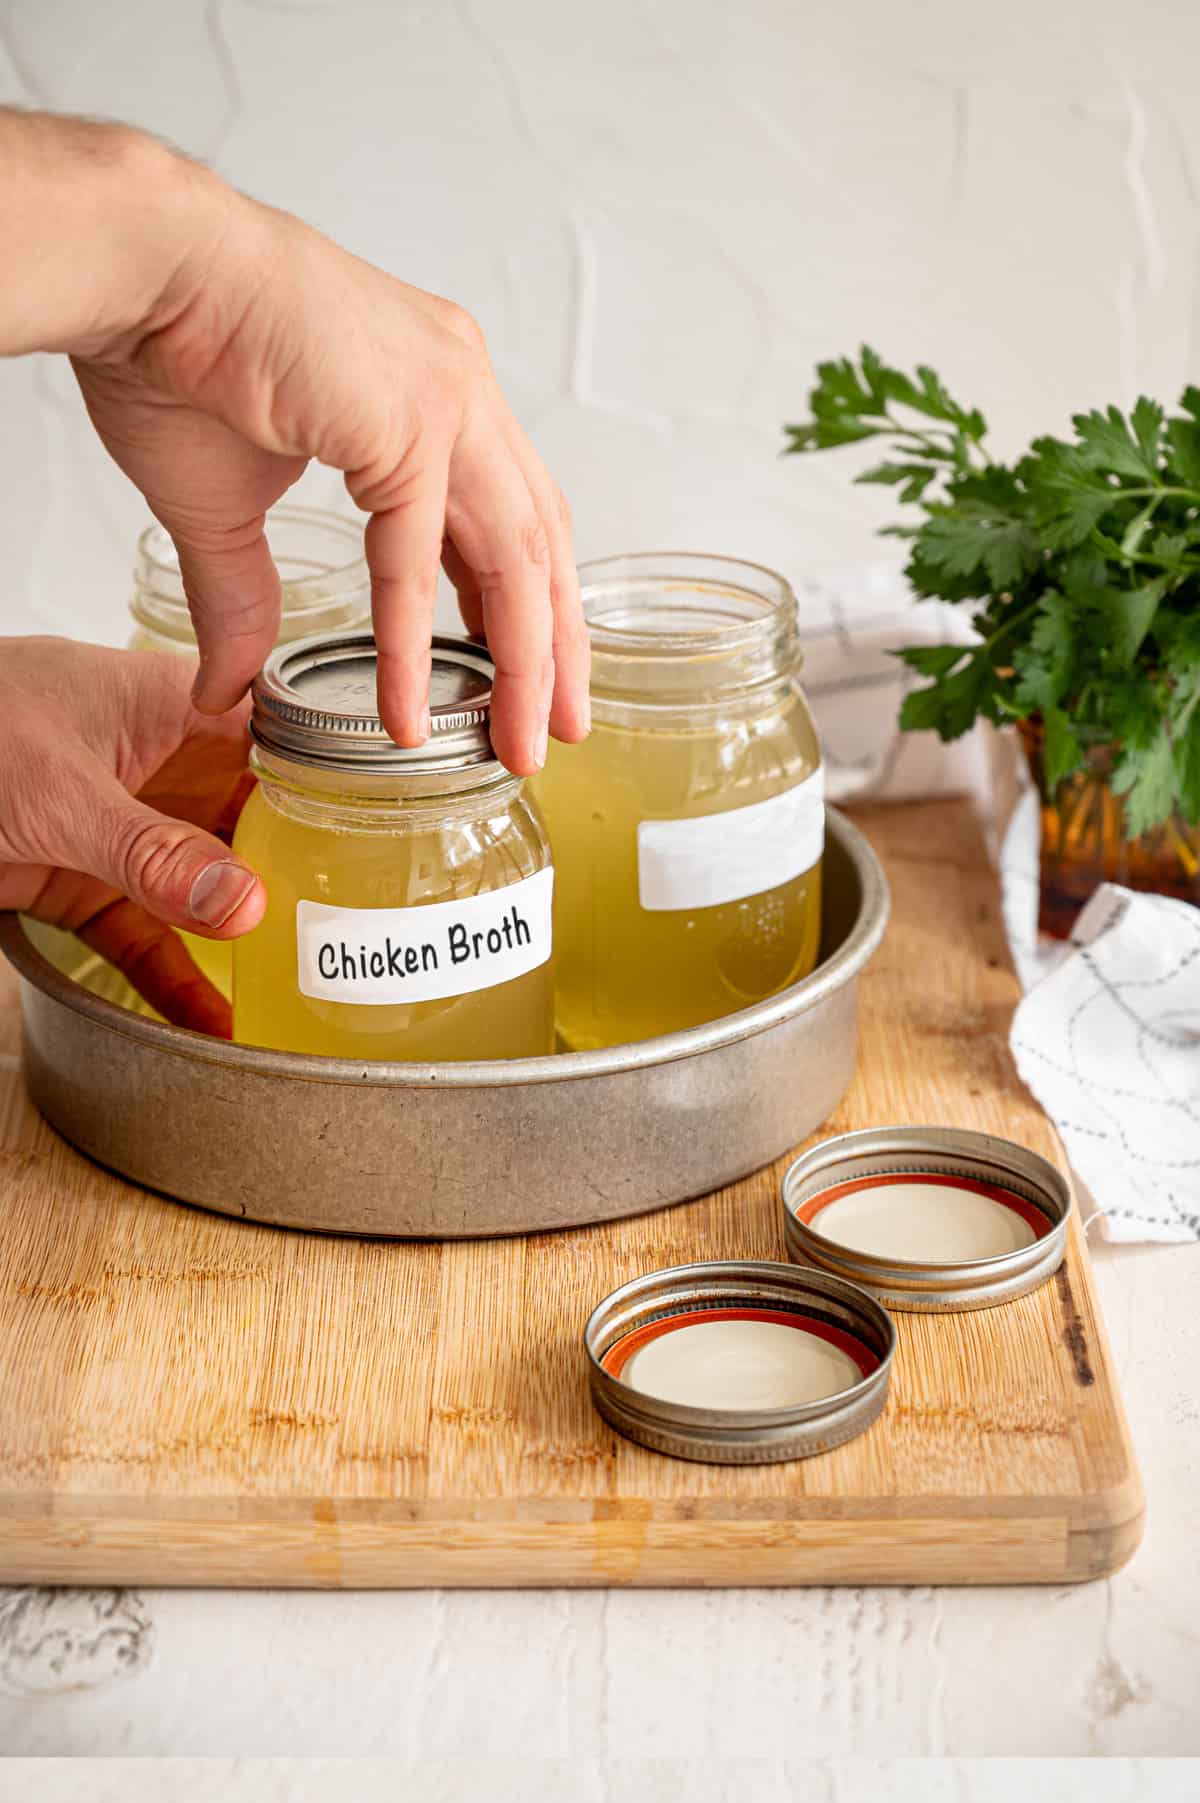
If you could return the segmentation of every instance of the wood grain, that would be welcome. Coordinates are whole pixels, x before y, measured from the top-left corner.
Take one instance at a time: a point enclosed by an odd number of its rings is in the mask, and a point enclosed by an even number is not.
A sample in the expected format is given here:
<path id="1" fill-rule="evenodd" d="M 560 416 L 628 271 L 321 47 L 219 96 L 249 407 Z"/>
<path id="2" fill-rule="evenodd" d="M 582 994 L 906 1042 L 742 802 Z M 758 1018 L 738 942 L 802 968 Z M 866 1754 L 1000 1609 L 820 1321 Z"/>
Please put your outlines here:
<path id="1" fill-rule="evenodd" d="M 619 1281 L 661 1264 L 716 1256 L 783 1257 L 777 1166 L 706 1199 L 618 1225 L 504 1241 L 414 1244 L 309 1237 L 199 1213 L 132 1187 L 73 1153 L 34 1113 L 19 1081 L 15 984 L 5 971 L 0 1015 L 0 1578 L 34 1582 L 334 1586 L 1063 1582 L 1103 1575 L 1126 1560 L 1141 1534 L 1141 1491 L 1078 1225 L 1060 1278 L 1013 1305 L 960 1317 L 899 1317 L 900 1349 L 885 1417 L 860 1440 L 813 1460 L 749 1470 L 673 1462 L 621 1441 L 590 1408 L 579 1334 L 592 1305 Z M 998 1132 L 1058 1157 L 1052 1130 L 1014 1075 L 1006 1032 L 1017 995 L 983 844 L 966 802 L 861 809 L 856 818 L 881 853 L 894 889 L 894 924 L 863 984 L 859 1075 L 827 1133 L 871 1124 L 938 1121 Z"/>

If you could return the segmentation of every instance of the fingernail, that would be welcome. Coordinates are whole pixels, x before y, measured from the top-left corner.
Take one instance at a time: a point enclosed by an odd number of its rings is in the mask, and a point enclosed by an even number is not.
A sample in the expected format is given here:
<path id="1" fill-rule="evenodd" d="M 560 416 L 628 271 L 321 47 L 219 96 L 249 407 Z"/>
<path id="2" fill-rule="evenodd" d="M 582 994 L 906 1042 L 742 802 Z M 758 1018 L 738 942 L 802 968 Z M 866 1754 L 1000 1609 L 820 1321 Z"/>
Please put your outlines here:
<path id="1" fill-rule="evenodd" d="M 421 715 L 419 725 L 422 743 L 428 741 L 431 733 L 431 719 L 429 707 L 425 706 Z"/>
<path id="2" fill-rule="evenodd" d="M 233 862 L 218 862 L 209 866 L 199 874 L 193 883 L 189 897 L 189 912 L 194 919 L 212 928 L 218 928 L 228 920 L 253 889 L 256 879 L 254 875 Z"/>
<path id="3" fill-rule="evenodd" d="M 544 768 L 548 752 L 549 724 L 545 718 L 540 724 L 534 750 L 534 759 L 537 769 Z"/>
<path id="4" fill-rule="evenodd" d="M 591 727 L 591 713 L 590 694 L 585 694 L 583 702 L 582 714 L 583 728 L 585 736 L 590 733 Z"/>

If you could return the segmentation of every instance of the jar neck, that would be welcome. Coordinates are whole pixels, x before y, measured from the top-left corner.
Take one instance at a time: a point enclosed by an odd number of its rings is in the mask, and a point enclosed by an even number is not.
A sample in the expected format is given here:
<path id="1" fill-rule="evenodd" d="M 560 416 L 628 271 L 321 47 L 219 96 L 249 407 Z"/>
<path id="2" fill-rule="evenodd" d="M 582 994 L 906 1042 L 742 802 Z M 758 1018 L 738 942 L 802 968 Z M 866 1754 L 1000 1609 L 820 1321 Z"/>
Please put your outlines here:
<path id="1" fill-rule="evenodd" d="M 370 583 L 364 555 L 362 530 L 357 521 L 327 510 L 284 504 L 267 515 L 266 537 L 281 580 L 281 616 L 277 642 L 281 643 L 364 623 L 370 614 Z M 163 528 L 155 524 L 142 533 L 138 541 L 129 611 L 137 626 L 160 648 L 192 651 L 196 643 L 174 545 Z"/>
<path id="2" fill-rule="evenodd" d="M 415 831 L 437 826 L 464 824 L 510 810 L 521 796 L 523 781 L 495 763 L 463 770 L 421 774 L 333 769 L 302 763 L 256 744 L 251 747 L 249 762 L 268 803 L 280 812 L 311 825 L 361 832 Z"/>
<path id="3" fill-rule="evenodd" d="M 289 598 L 285 584 L 281 597 L 281 611 L 276 643 L 287 643 L 320 633 L 362 625 L 369 618 L 369 594 L 323 600 L 317 605 Z M 151 590 L 139 587 L 135 580 L 135 587 L 128 604 L 128 612 L 138 628 L 154 640 L 157 648 L 191 652 L 196 648 L 196 636 L 186 601 L 170 601 Z"/>
<path id="4" fill-rule="evenodd" d="M 609 559 L 581 568 L 583 599 L 592 645 L 592 698 L 599 720 L 639 708 L 698 716 L 764 710 L 777 705 L 795 685 L 802 659 L 795 597 L 789 585 L 773 572 L 730 560 L 682 555 Z"/>

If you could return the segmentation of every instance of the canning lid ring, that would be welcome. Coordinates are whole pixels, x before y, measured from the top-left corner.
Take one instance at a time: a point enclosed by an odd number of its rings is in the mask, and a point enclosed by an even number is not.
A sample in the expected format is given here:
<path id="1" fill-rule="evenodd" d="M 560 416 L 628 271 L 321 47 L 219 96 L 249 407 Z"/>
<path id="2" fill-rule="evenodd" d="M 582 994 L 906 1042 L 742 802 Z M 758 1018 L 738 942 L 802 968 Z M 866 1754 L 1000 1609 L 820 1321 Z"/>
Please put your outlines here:
<path id="1" fill-rule="evenodd" d="M 398 746 L 378 716 L 375 697 L 376 642 L 369 627 L 322 632 L 275 646 L 254 681 L 250 736 L 268 752 L 293 762 L 335 770 L 392 772 L 418 775 L 482 767 L 482 781 L 500 770 L 490 738 L 490 713 L 495 670 L 487 648 L 471 639 L 442 634 L 432 635 L 428 740 L 417 746 Z"/>
<path id="2" fill-rule="evenodd" d="M 621 1435 L 668 1456 L 707 1462 L 752 1465 L 795 1459 L 831 1450 L 869 1428 L 885 1406 L 896 1343 L 896 1329 L 885 1309 L 861 1287 L 831 1273 L 768 1261 L 732 1260 L 693 1263 L 656 1270 L 631 1280 L 604 1297 L 590 1315 L 583 1335 L 593 1405 Z M 605 1360 L 623 1339 L 655 1321 L 735 1308 L 739 1303 L 824 1320 L 856 1339 L 877 1363 L 856 1383 L 829 1396 L 776 1409 L 707 1408 L 668 1401 L 637 1390 L 607 1370 Z"/>
<path id="3" fill-rule="evenodd" d="M 871 1128 L 826 1139 L 793 1161 L 782 1179 L 781 1192 L 788 1257 L 796 1263 L 836 1274 L 866 1289 L 890 1309 L 915 1312 L 959 1312 L 994 1306 L 1029 1294 L 1055 1273 L 1062 1261 L 1073 1196 L 1068 1179 L 1044 1157 L 1000 1136 L 959 1128 L 924 1126 Z M 979 1259 L 948 1262 L 905 1260 L 844 1246 L 820 1233 L 799 1214 L 814 1199 L 857 1178 L 960 1178 L 965 1186 L 996 1187 L 1031 1206 L 1044 1218 L 1045 1228 L 1027 1245 Z"/>

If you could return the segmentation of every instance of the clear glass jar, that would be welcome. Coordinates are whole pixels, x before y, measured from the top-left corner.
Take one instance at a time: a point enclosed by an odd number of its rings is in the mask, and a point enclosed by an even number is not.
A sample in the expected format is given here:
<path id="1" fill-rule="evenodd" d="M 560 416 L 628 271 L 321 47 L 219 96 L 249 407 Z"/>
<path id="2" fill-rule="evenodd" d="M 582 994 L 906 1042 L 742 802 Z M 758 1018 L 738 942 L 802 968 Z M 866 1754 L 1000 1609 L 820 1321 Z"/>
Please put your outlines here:
<path id="1" fill-rule="evenodd" d="M 492 669 L 485 652 L 463 640 L 434 639 L 430 742 L 417 750 L 398 747 L 385 735 L 374 709 L 375 649 L 370 634 L 334 634 L 275 652 L 255 686 L 253 766 L 259 779 L 234 833 L 234 850 L 264 878 L 269 902 L 261 925 L 234 943 L 234 1038 L 245 1043 L 338 1057 L 438 1062 L 542 1055 L 553 1051 L 552 870 L 547 836 L 522 787 L 494 758 L 487 731 Z"/>
<path id="2" fill-rule="evenodd" d="M 265 535 L 281 579 L 281 617 L 277 643 L 287 643 L 310 635 L 359 625 L 369 619 L 370 591 L 362 525 L 352 517 L 305 506 L 282 504 L 268 512 Z M 196 644 L 174 545 L 165 529 L 155 523 L 139 536 L 129 610 L 134 623 L 128 648 L 168 650 L 194 656 Z"/>
<path id="3" fill-rule="evenodd" d="M 772 995 L 812 969 L 818 955 L 824 812 L 820 753 L 815 728 L 798 680 L 801 657 L 794 595 L 784 579 L 758 565 L 698 555 L 649 553 L 586 564 L 579 570 L 592 646 L 593 733 L 582 746 L 555 745 L 534 787 L 555 849 L 559 1033 L 571 1049 L 591 1049 L 695 1026 Z"/>
<path id="4" fill-rule="evenodd" d="M 268 512 L 265 535 L 281 579 L 281 616 L 277 643 L 289 643 L 312 634 L 360 625 L 370 617 L 370 586 L 361 524 L 351 517 L 304 506 L 283 504 Z M 134 574 L 134 590 L 128 606 L 135 625 L 127 647 L 138 650 L 165 650 L 193 656 L 197 646 L 173 543 L 165 529 L 155 523 L 139 536 Z M 182 934 L 195 964 L 228 999 L 232 990 L 232 943 Z M 147 1013 L 146 1005 L 127 998 L 127 1004 Z"/>
<path id="5" fill-rule="evenodd" d="M 266 537 L 281 578 L 281 616 L 278 643 L 289 643 L 312 633 L 360 625 L 370 617 L 370 586 L 364 551 L 363 527 L 355 517 L 286 502 L 267 513 Z M 160 524 L 145 528 L 137 542 L 133 592 L 128 606 L 134 625 L 126 645 L 133 650 L 165 650 L 188 656 L 196 654 L 196 640 L 185 597 L 174 544 Z M 94 993 L 146 1017 L 159 1018 L 118 969 L 67 933 L 41 923 L 27 923 L 36 942 L 54 964 Z M 184 933 L 183 939 L 196 965 L 227 999 L 232 995 L 232 943 Z"/>

